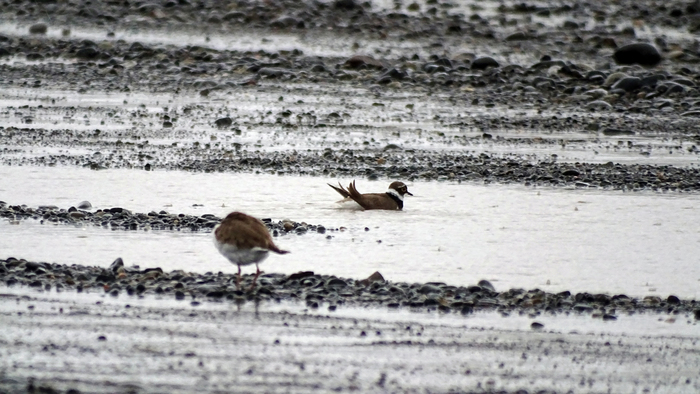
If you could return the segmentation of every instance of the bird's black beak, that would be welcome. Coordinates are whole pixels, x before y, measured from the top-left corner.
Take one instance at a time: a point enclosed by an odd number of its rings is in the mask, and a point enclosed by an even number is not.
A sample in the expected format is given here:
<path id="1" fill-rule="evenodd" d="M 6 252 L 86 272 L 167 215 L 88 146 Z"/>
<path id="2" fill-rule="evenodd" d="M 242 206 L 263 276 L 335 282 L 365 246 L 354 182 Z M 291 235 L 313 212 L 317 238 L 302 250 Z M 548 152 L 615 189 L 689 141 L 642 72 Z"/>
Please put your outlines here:
<path id="1" fill-rule="evenodd" d="M 411 195 L 409 196 L 413 196 L 413 194 L 407 191 L 406 190 L 406 194 Z"/>

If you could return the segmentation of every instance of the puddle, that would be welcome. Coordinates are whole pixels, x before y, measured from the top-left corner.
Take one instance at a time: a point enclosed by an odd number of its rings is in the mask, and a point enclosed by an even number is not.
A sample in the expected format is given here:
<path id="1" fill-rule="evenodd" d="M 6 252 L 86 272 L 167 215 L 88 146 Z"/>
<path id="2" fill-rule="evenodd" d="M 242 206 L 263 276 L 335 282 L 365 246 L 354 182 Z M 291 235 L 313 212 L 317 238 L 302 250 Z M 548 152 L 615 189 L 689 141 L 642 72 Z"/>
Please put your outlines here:
<path id="1" fill-rule="evenodd" d="M 569 290 L 638 296 L 672 294 L 693 299 L 700 297 L 700 267 L 696 264 L 700 248 L 697 207 L 700 196 L 688 195 L 581 190 L 541 189 L 512 186 L 418 182 L 408 185 L 415 197 L 408 197 L 404 212 L 360 211 L 339 209 L 335 203 L 340 197 L 325 184 L 337 179 L 244 174 L 195 174 L 178 172 L 113 170 L 96 171 L 68 168 L 0 167 L 0 198 L 9 204 L 56 205 L 64 209 L 88 199 L 96 209 L 118 206 L 135 212 L 166 211 L 173 213 L 224 215 L 236 209 L 259 217 L 284 218 L 348 230 L 322 234 L 288 235 L 277 238 L 278 245 L 293 252 L 286 256 L 272 256 L 261 265 L 266 271 L 288 273 L 307 270 L 344 277 L 363 278 L 378 270 L 390 281 L 422 282 L 437 281 L 457 285 L 471 285 L 482 279 L 491 280 L 497 290 L 538 288 L 550 292 Z M 142 232 L 113 231 L 95 227 L 74 227 L 26 221 L 14 225 L 4 220 L 0 225 L 0 256 L 15 256 L 37 261 L 107 266 L 119 256 L 129 265 L 201 272 L 236 271 L 216 250 L 208 233 L 158 231 Z M 360 192 L 385 191 L 387 181 L 357 180 Z"/>

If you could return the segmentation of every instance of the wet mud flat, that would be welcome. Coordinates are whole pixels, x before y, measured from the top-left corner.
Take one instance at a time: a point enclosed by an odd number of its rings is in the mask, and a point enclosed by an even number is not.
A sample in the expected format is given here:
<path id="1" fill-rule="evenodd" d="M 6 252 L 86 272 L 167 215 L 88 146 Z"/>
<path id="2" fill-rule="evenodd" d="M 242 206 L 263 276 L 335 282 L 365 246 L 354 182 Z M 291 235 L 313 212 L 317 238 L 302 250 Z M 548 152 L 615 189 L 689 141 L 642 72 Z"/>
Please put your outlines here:
<path id="1" fill-rule="evenodd" d="M 696 39 L 700 8 L 697 2 L 624 2 L 614 8 L 608 4 L 564 5 L 545 2 L 508 3 L 431 1 L 396 2 L 338 0 L 326 2 L 166 1 L 157 3 L 20 1 L 3 3 L 0 14 L 0 165 L 131 169 L 135 171 L 241 172 L 423 181 L 441 180 L 609 190 L 652 190 L 660 193 L 700 191 L 698 119 L 700 115 L 700 50 Z M 102 268 L 33 262 L 1 255 L 0 392 L 345 392 L 698 392 L 698 333 L 669 331 L 663 327 L 697 327 L 698 303 L 671 295 L 636 298 L 620 294 L 548 293 L 534 289 L 494 290 L 488 282 L 458 287 L 443 283 L 390 283 L 377 277 L 358 280 L 313 274 L 265 275 L 254 293 L 235 289 L 231 275 L 210 273 L 201 275 L 114 265 Z M 95 214 L 83 209 L 28 208 L 2 206 L 3 218 L 12 221 L 33 218 L 54 223 L 84 222 L 116 229 L 209 230 L 219 218 L 157 212 L 136 214 L 117 208 Z M 556 327 L 578 316 L 605 326 L 592 332 Z M 319 230 L 326 227 L 279 222 L 277 232 Z M 639 318 L 647 330 L 642 333 L 627 322 Z M 472 324 L 487 313 L 498 319 Z M 511 322 L 528 319 L 513 329 Z"/>
<path id="2" fill-rule="evenodd" d="M 629 296 L 516 289 L 498 292 L 487 280 L 471 286 L 453 286 L 443 283 L 397 283 L 385 281 L 379 274 L 360 280 L 303 272 L 290 275 L 262 274 L 254 291 L 248 288 L 253 275 L 244 275 L 241 289 L 235 288 L 235 275 L 219 273 L 194 274 L 181 271 L 164 272 L 158 268 L 125 267 L 120 258 L 108 268 L 43 263 L 11 258 L 0 261 L 0 313 L 3 321 L 0 387 L 9 392 L 212 392 L 233 391 L 256 392 L 388 392 L 531 393 L 644 391 L 677 393 L 696 392 L 699 342 L 694 332 L 700 318 L 700 304 L 674 296 L 634 298 Z M 681 330 L 672 335 L 664 325 Z"/>

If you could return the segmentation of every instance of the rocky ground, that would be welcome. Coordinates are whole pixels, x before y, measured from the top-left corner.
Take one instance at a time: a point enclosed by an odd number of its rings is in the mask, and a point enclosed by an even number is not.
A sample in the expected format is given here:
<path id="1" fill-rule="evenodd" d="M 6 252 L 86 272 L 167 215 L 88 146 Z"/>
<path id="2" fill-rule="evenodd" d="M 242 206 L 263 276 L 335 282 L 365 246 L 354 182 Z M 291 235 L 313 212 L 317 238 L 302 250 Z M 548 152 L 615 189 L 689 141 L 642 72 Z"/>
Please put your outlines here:
<path id="1" fill-rule="evenodd" d="M 696 191 L 700 186 L 699 168 L 685 165 L 657 165 L 642 158 L 661 154 L 697 162 L 699 136 L 696 125 L 700 110 L 698 88 L 700 49 L 692 33 L 698 28 L 697 4 L 645 2 L 613 7 L 552 5 L 547 3 L 463 6 L 448 2 L 407 3 L 385 10 L 378 4 L 342 1 L 304 5 L 281 2 L 263 5 L 253 2 L 173 2 L 139 4 L 38 2 L 24 7 L 22 2 L 6 4 L 0 20 L 19 27 L 24 36 L 0 35 L 0 86 L 11 91 L 6 98 L 29 97 L 27 92 L 67 91 L 82 94 L 157 94 L 178 95 L 198 94 L 201 100 L 237 100 L 242 93 L 273 97 L 261 108 L 235 110 L 208 105 L 162 105 L 155 111 L 125 106 L 73 106 L 62 97 L 44 104 L 6 107 L 5 117 L 14 125 L 0 126 L 4 165 L 76 165 L 95 169 L 120 167 L 196 171 L 238 171 L 337 176 L 396 177 L 413 180 L 449 179 L 541 185 L 668 191 Z M 115 30 L 150 29 L 156 33 L 176 29 L 195 36 L 237 34 L 284 34 L 312 41 L 316 35 L 331 35 L 331 41 L 354 42 L 348 56 L 305 54 L 303 50 L 245 51 L 113 39 Z M 638 154 L 638 163 L 559 162 L 555 148 Z M 341 133 L 338 139 L 310 142 L 305 148 L 267 149 L 286 136 L 296 139 Z M 409 127 L 385 142 L 374 137 L 390 127 L 381 124 L 389 121 L 427 123 L 429 129 Z M 100 39 L 72 39 L 71 26 L 103 32 Z M 199 127 L 208 128 L 198 141 L 177 141 L 188 131 L 195 136 Z M 343 99 L 335 106 L 309 101 L 324 96 Z M 541 155 L 517 154 L 518 148 L 537 146 Z M 342 132 L 364 132 L 364 137 L 354 143 Z M 273 138 L 245 141 L 254 131 Z M 27 155 L 26 149 L 55 148 L 44 153 Z M 69 125 L 85 117 L 88 130 Z M 425 144 L 436 144 L 446 149 L 424 149 Z M 380 116 L 391 115 L 377 123 L 371 116 Z"/>
<path id="2" fill-rule="evenodd" d="M 154 2 L 34 1 L 2 1 L 0 11 L 0 164 L 204 172 L 240 172 L 475 182 L 519 183 L 523 185 L 665 192 L 697 192 L 700 188 L 698 119 L 700 115 L 700 3 L 687 1 L 628 1 L 605 3 L 403 1 L 203 1 L 171 0 Z M 177 325 L 203 324 L 217 314 L 206 312 L 201 320 L 185 308 L 291 301 L 317 311 L 369 306 L 464 316 L 490 311 L 506 316 L 583 315 L 616 324 L 619 317 L 642 313 L 697 324 L 700 308 L 696 301 L 669 295 L 639 299 L 625 295 L 548 293 L 535 289 L 495 290 L 487 281 L 461 288 L 440 283 L 390 283 L 378 275 L 362 280 L 321 276 L 310 272 L 263 275 L 255 292 L 236 289 L 230 275 L 175 272 L 124 266 L 118 259 L 110 268 L 41 263 L 0 255 L 0 276 L 9 295 L 0 302 L 9 332 L 0 338 L 18 357 L 0 368 L 0 392 L 150 392 L 227 391 L 226 383 L 200 384 L 230 366 L 218 363 L 220 355 L 180 352 L 179 346 L 192 347 L 199 333 L 179 330 Z M 588 338 L 536 334 L 542 327 L 534 320 L 531 333 L 509 332 L 502 348 L 472 332 L 461 340 L 462 331 L 437 325 L 430 343 L 403 336 L 372 342 L 367 351 L 347 351 L 363 344 L 324 348 L 305 345 L 275 354 L 285 361 L 270 372 L 256 355 L 270 347 L 259 338 L 249 340 L 240 374 L 233 377 L 248 391 L 285 391 L 444 392 L 697 392 L 697 381 L 684 374 L 698 348 L 695 340 L 634 338 L 631 345 L 613 350 L 597 380 L 585 373 L 550 373 L 562 364 L 567 372 L 581 367 L 571 353 L 595 359 L 614 341 L 590 343 Z M 24 344 L 22 334 L 55 333 L 46 322 L 56 318 L 60 327 L 74 327 L 56 312 L 54 301 L 35 294 L 28 296 L 44 315 L 15 310 L 27 290 L 105 297 L 109 300 L 161 299 L 178 302 L 160 310 L 138 309 L 150 321 L 169 314 L 175 323 L 167 329 L 178 338 L 172 354 L 148 345 L 157 335 L 100 349 L 68 343 L 64 339 Z M 118 207 L 93 211 L 87 207 L 26 207 L 14 201 L 0 204 L 0 216 L 10 221 L 32 219 L 58 223 L 87 223 L 115 230 L 210 230 L 220 218 L 163 212 L 133 213 Z M 141 378 L 122 352 L 113 372 L 88 379 L 67 364 L 57 368 L 53 356 L 30 358 L 39 351 L 65 358 L 77 350 L 82 368 L 89 353 L 101 360 L 127 345 L 143 364 L 153 361 L 153 376 L 189 363 L 188 381 L 175 384 Z M 428 381 L 410 378 L 419 369 L 423 350 L 445 361 L 465 349 L 482 349 L 494 367 L 456 364 L 466 380 L 454 380 L 455 365 L 436 363 Z M 379 348 L 407 360 L 376 376 L 366 373 L 378 365 L 342 364 L 343 379 L 333 379 L 333 358 L 314 359 L 313 352 L 348 355 L 352 360 L 373 359 Z M 112 324 L 138 325 L 136 314 L 104 309 L 98 301 L 87 314 L 125 316 L 123 320 L 86 319 L 87 332 L 104 330 Z M 221 324 L 232 330 L 276 330 L 287 317 L 271 312 L 259 323 L 236 317 Z M 333 232 L 322 225 L 268 220 L 268 226 L 276 235 Z M 293 314 L 300 336 L 321 340 L 314 318 Z M 365 336 L 397 328 L 386 322 L 366 322 Z M 646 343 L 673 348 L 677 357 L 653 355 Z M 537 346 L 535 358 L 549 362 L 547 371 L 522 361 Z M 651 372 L 636 364 L 619 369 L 630 354 L 652 366 Z M 326 380 L 303 377 L 306 364 L 319 371 Z M 217 337 L 230 335 L 215 329 L 201 336 L 215 342 Z M 191 371 L 211 363 L 215 368 L 200 375 Z M 493 373 L 511 363 L 518 365 L 507 373 Z M 303 372 L 285 370 L 292 362 Z"/>
<path id="3" fill-rule="evenodd" d="M 36 220 L 40 223 L 65 224 L 88 224 L 114 230 L 134 230 L 211 231 L 222 219 L 208 213 L 200 216 L 181 214 L 170 214 L 166 211 L 143 213 L 133 213 L 126 209 L 118 207 L 90 211 L 91 207 L 89 202 L 79 203 L 79 209 L 75 207 L 64 209 L 53 206 L 40 206 L 35 208 L 23 206 L 9 206 L 4 202 L 0 200 L 0 216 L 12 222 L 31 219 Z M 325 234 L 327 230 L 325 226 L 284 220 L 274 222 L 269 218 L 262 218 L 263 222 L 267 225 L 274 237 L 290 233 L 297 234 L 304 234 L 310 231 L 316 233 Z M 328 231 L 338 231 L 338 228 L 329 228 Z"/>
<path id="4" fill-rule="evenodd" d="M 109 268 L 30 262 L 13 258 L 0 261 L 0 277 L 7 286 L 25 286 L 47 290 L 104 292 L 116 297 L 123 292 L 135 297 L 151 294 L 167 295 L 179 300 L 187 300 L 196 304 L 203 302 L 223 299 L 236 302 L 255 301 L 279 301 L 300 300 L 312 308 L 327 307 L 329 311 L 346 304 L 364 306 L 406 307 L 452 313 L 470 314 L 475 311 L 496 310 L 505 316 L 514 313 L 536 316 L 542 313 L 589 313 L 604 320 L 617 320 L 617 314 L 631 314 L 639 312 L 651 312 L 700 320 L 700 305 L 694 300 L 682 300 L 672 294 L 667 297 L 649 296 L 639 299 L 622 294 L 616 295 L 562 292 L 553 295 L 537 289 L 513 289 L 497 292 L 486 279 L 469 287 L 448 285 L 444 283 L 392 283 L 385 280 L 379 272 L 366 279 L 359 280 L 320 275 L 310 271 L 290 275 L 274 274 L 262 274 L 256 288 L 250 288 L 253 275 L 246 275 L 237 289 L 234 274 L 212 273 L 201 275 L 181 271 L 165 272 L 160 268 L 125 267 L 121 259 L 116 259 Z"/>

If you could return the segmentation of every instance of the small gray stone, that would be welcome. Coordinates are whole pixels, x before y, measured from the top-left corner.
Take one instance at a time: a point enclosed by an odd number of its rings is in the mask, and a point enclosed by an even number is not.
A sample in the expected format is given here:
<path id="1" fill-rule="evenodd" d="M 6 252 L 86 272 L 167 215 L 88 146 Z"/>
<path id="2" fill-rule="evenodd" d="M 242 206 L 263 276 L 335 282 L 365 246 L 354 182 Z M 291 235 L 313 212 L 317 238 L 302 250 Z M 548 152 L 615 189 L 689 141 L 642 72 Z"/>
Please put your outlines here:
<path id="1" fill-rule="evenodd" d="M 83 201 L 79 203 L 77 207 L 79 209 L 87 210 L 88 209 L 92 209 L 92 205 L 91 204 L 89 201 Z"/>
<path id="2" fill-rule="evenodd" d="M 496 291 L 493 285 L 487 280 L 480 280 L 478 283 L 478 284 L 481 288 L 486 289 L 490 291 L 495 292 Z"/>
<path id="3" fill-rule="evenodd" d="M 42 35 L 47 33 L 48 27 L 45 23 L 37 23 L 29 27 L 29 33 L 32 34 L 38 35 Z"/>

